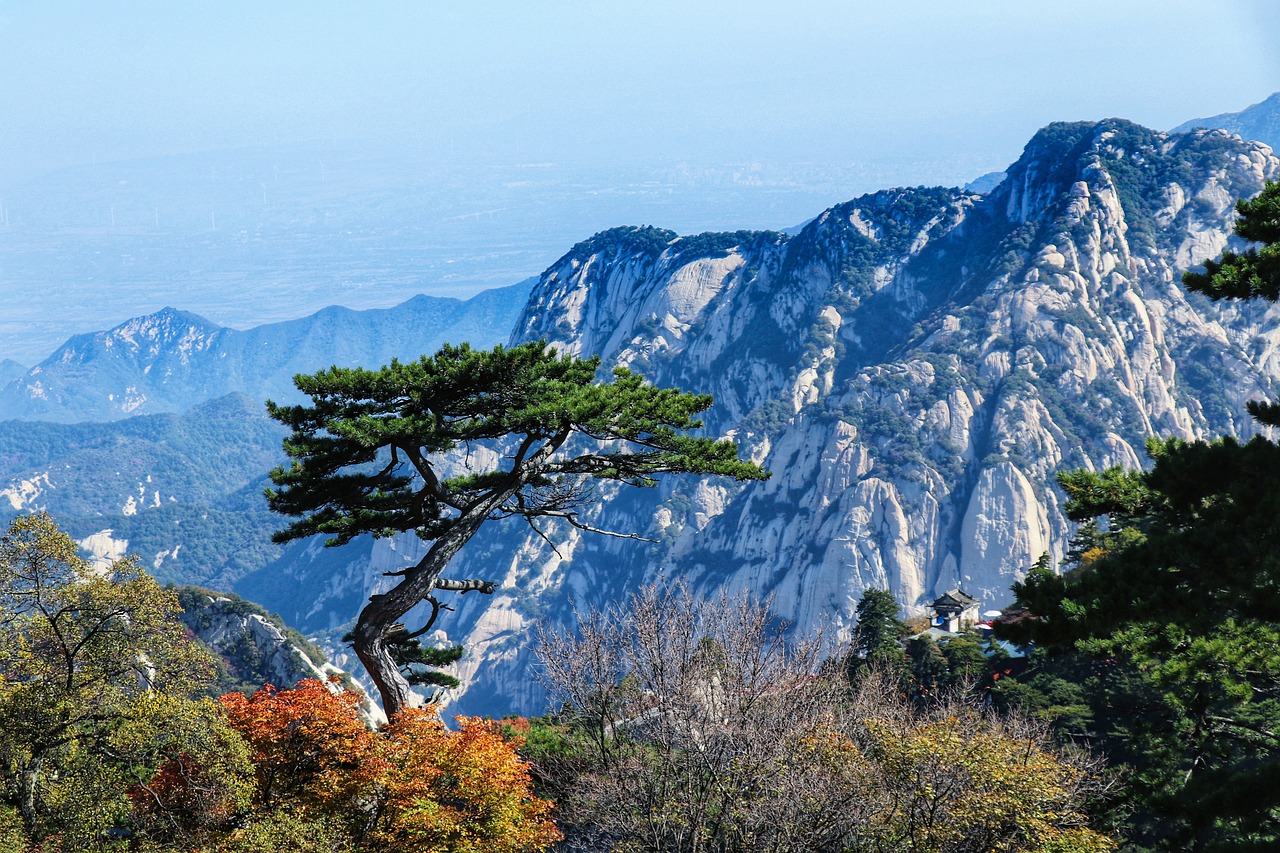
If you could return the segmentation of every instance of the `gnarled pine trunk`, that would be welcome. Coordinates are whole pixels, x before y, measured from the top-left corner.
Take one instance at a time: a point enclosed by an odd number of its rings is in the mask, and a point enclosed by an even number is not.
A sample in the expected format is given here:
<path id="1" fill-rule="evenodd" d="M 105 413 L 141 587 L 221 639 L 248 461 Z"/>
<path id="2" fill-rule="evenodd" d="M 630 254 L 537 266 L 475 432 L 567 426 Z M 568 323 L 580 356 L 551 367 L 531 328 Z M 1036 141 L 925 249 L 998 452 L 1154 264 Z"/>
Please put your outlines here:
<path id="1" fill-rule="evenodd" d="M 373 595 L 358 617 L 353 643 L 355 653 L 372 678 L 381 696 L 384 711 L 389 719 L 403 709 L 412 705 L 410 686 L 392 656 L 386 640 L 390 630 L 410 610 L 429 596 L 448 563 L 475 533 L 493 510 L 510 496 L 510 492 L 493 496 L 464 514 L 452 528 L 437 539 L 426 555 L 408 571 L 400 582 L 385 593 Z"/>

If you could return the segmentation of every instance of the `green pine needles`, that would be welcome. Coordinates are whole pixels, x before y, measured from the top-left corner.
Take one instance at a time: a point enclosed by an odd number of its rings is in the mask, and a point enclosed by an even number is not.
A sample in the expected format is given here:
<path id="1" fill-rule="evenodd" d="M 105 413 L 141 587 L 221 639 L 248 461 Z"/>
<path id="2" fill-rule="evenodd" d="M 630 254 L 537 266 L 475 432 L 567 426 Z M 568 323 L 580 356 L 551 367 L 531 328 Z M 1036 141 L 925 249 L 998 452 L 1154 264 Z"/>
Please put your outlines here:
<path id="1" fill-rule="evenodd" d="M 1238 201 L 1235 207 L 1240 216 L 1235 225 L 1235 234 L 1244 239 L 1262 245 L 1249 247 L 1244 252 L 1224 251 L 1220 260 L 1206 260 L 1204 273 L 1190 272 L 1184 274 L 1183 280 L 1188 289 L 1206 294 L 1213 299 L 1246 299 L 1259 297 L 1274 301 L 1280 298 L 1280 182 L 1269 182 L 1260 194 L 1252 199 Z"/>
<path id="2" fill-rule="evenodd" d="M 653 386 L 627 368 L 614 368 L 611 382 L 597 382 L 599 359 L 560 356 L 542 341 L 489 351 L 447 345 L 434 355 L 373 370 L 333 368 L 295 378 L 298 388 L 311 397 L 311 405 L 283 406 L 267 402 L 270 415 L 293 430 L 283 445 L 292 463 L 272 471 L 267 497 L 271 509 L 297 519 L 274 535 L 277 543 L 322 534 L 330 545 L 342 545 L 361 535 L 384 537 L 410 532 L 432 544 L 420 563 L 399 573 L 395 588 L 371 598 L 355 629 L 355 649 L 377 684 L 389 715 L 409 702 L 408 683 L 392 655 L 389 641 L 394 624 L 422 600 L 432 604 L 432 619 L 406 637 L 413 640 L 429 628 L 441 611 L 434 590 L 493 592 L 491 581 L 446 579 L 440 576 L 450 560 L 489 518 L 522 517 L 542 535 L 538 522 L 546 518 L 602 534 L 579 514 L 593 503 L 591 483 L 604 479 L 648 488 L 663 474 L 717 475 L 755 481 L 769 476 L 759 466 L 739 460 L 736 443 L 688 434 L 703 427 L 697 415 L 711 406 L 712 397 Z M 611 533 L 637 539 L 635 533 Z"/>

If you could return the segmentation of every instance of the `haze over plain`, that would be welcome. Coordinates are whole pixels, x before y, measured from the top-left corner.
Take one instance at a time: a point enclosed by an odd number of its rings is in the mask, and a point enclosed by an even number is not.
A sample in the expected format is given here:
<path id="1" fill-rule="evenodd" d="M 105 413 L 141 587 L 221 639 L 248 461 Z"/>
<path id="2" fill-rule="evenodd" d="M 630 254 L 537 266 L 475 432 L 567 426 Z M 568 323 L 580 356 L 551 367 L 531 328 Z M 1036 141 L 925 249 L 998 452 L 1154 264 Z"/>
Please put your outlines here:
<path id="1" fill-rule="evenodd" d="M 217 4 L 10 2 L 0 6 L 0 227 L 0 356 L 34 364 L 65 338 L 172 304 L 238 327 L 307 314 L 326 304 L 391 305 L 419 292 L 460 296 L 536 274 L 576 241 L 611 225 L 645 222 L 681 231 L 789 227 L 831 204 L 883 186 L 962 182 L 1011 163 L 1033 132 L 1050 121 L 1123 116 L 1156 128 L 1245 106 L 1280 88 L 1280 14 L 1265 0 L 1044 4 L 1018 2 L 800 3 L 786 7 L 753 2 L 654 3 L 627 8 L 581 3 L 459 5 L 387 2 L 351 7 L 336 3 Z"/>

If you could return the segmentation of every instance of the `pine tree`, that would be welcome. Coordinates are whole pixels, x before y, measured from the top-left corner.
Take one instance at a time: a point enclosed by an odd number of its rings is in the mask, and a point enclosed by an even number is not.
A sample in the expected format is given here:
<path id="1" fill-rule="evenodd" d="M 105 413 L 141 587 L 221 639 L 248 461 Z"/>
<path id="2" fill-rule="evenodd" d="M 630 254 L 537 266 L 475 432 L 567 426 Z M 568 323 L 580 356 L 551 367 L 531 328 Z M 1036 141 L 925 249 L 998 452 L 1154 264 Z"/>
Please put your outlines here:
<path id="1" fill-rule="evenodd" d="M 901 673 L 906 661 L 902 640 L 907 634 L 907 626 L 898 618 L 899 606 L 892 594 L 887 591 L 870 588 L 865 590 L 856 610 L 858 620 L 854 635 L 853 654 L 850 659 L 850 675 L 856 676 L 863 671 L 870 669 L 892 674 Z"/>
<path id="2" fill-rule="evenodd" d="M 1053 688 L 1032 700 L 1061 705 L 1064 698 L 1082 727 L 1091 722 L 1096 736 L 1112 757 L 1132 765 L 1130 832 L 1137 842 L 1163 849 L 1274 849 L 1280 837 L 1280 651 L 1280 467 L 1280 446 L 1260 436 L 1244 443 L 1228 437 L 1211 442 L 1148 439 L 1151 471 L 1066 472 L 1058 478 L 1068 496 L 1067 515 L 1082 526 L 1062 577 L 1035 571 L 1014 588 L 1023 618 L 998 629 L 1011 640 L 1036 642 L 1041 648 L 1024 683 Z M 1205 263 L 1205 270 L 1184 275 L 1187 287 L 1216 299 L 1280 299 L 1280 184 L 1272 182 L 1255 199 L 1238 202 L 1237 235 L 1256 244 Z M 1057 682 L 1083 669 L 1093 691 L 1087 708 Z M 1263 424 L 1280 425 L 1280 403 L 1253 401 L 1248 408 Z"/>
<path id="3" fill-rule="evenodd" d="M 1273 302 L 1280 298 L 1280 182 L 1268 182 L 1262 192 L 1252 199 L 1238 201 L 1236 207 L 1239 217 L 1235 226 L 1235 235 L 1260 245 L 1250 246 L 1242 252 L 1225 251 L 1220 260 L 1206 260 L 1204 273 L 1192 271 L 1183 275 L 1183 283 L 1192 291 L 1204 293 L 1214 300 L 1263 298 Z M 1251 402 L 1248 409 L 1260 422 L 1273 426 L 1280 425 L 1280 404 Z"/>
<path id="4" fill-rule="evenodd" d="M 353 647 L 378 688 L 389 716 L 409 704 L 409 682 L 402 670 L 405 642 L 423 635 L 440 610 L 436 590 L 491 593 L 496 584 L 483 579 L 446 579 L 442 574 L 456 553 L 491 519 L 522 517 L 542 536 L 541 523 L 553 521 L 601 534 L 580 513 L 595 502 L 591 483 L 604 480 L 640 487 L 655 486 L 659 475 L 685 473 L 757 480 L 768 476 L 759 466 L 739 461 L 735 442 L 688 435 L 703 426 L 695 416 L 712 405 L 710 396 L 657 388 L 626 368 L 615 368 L 608 383 L 596 380 L 600 360 L 558 355 L 541 342 L 483 351 L 447 345 L 432 356 L 375 370 L 333 368 L 295 378 L 298 388 L 311 397 L 311 405 L 283 406 L 268 402 L 268 413 L 293 430 L 283 445 L 293 463 L 270 472 L 274 487 L 266 493 L 271 509 L 298 519 L 274 536 L 279 543 L 322 533 L 336 547 L 363 535 L 386 537 L 411 532 L 430 544 L 423 559 L 397 574 L 394 588 L 372 596 L 357 620 Z M 434 608 L 428 625 L 410 632 L 398 627 L 406 614 L 423 600 Z M 450 476 L 450 464 L 461 464 L 463 472 Z"/>

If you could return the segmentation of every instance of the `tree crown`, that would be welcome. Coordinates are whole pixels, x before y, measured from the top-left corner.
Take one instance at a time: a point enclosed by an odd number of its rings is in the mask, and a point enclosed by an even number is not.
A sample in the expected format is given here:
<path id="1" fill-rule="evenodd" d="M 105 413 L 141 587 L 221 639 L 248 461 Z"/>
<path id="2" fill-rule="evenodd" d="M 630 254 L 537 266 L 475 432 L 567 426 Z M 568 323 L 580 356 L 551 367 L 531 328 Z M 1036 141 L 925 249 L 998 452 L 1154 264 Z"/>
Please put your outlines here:
<path id="1" fill-rule="evenodd" d="M 556 355 L 543 341 L 489 351 L 447 345 L 432 356 L 375 370 L 332 368 L 296 378 L 297 387 L 312 397 L 312 405 L 281 406 L 268 402 L 269 414 L 293 430 L 284 446 L 293 463 L 272 471 L 267 497 L 273 510 L 300 518 L 274 537 L 281 542 L 321 533 L 337 546 L 359 535 L 387 536 L 411 530 L 426 540 L 438 538 L 472 510 L 494 501 L 490 515 L 571 516 L 587 494 L 583 483 L 593 478 L 651 487 L 661 473 L 720 474 L 741 480 L 766 478 L 759 466 L 739 461 L 734 442 L 683 434 L 703 426 L 695 416 L 712 404 L 711 396 L 655 387 L 627 368 L 614 368 L 611 382 L 596 382 L 599 360 Z M 447 454 L 466 452 L 463 465 Z M 571 454 L 565 444 L 576 436 Z"/>

